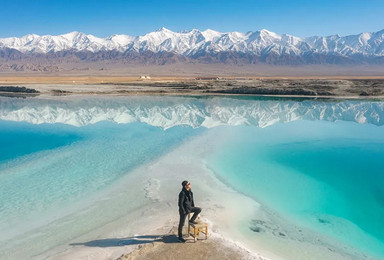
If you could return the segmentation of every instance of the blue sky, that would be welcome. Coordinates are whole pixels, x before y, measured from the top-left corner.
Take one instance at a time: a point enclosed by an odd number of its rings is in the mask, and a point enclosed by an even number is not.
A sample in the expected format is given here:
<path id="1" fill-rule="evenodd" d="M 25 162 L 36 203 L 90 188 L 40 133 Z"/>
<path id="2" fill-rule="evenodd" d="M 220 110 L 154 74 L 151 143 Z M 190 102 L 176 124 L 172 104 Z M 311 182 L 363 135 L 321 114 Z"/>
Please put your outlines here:
<path id="1" fill-rule="evenodd" d="M 265 29 L 279 33 L 286 33 L 302 37 L 316 35 L 325 35 L 338 34 L 345 35 L 378 31 L 384 29 L 384 0 L 274 0 L 235 0 L 231 1 L 223 0 L 161 0 L 157 1 L 141 0 L 0 0 L 0 37 L 21 36 L 31 33 L 42 35 L 47 34 L 55 35 L 75 31 L 79 31 L 101 37 L 105 37 L 114 34 L 128 34 L 133 36 L 142 35 L 162 27 L 175 31 L 195 29 L 204 30 L 208 28 L 223 32 L 230 31 L 237 31 L 244 32 Z"/>

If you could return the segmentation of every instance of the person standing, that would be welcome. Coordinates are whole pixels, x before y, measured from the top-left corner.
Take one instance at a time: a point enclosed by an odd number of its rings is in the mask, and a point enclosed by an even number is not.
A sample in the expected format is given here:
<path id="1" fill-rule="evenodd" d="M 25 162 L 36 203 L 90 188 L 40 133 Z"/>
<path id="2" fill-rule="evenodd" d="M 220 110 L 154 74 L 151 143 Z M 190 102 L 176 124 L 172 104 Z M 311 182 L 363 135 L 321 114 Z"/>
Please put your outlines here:
<path id="1" fill-rule="evenodd" d="M 191 190 L 191 186 L 190 182 L 186 180 L 182 182 L 182 187 L 183 187 L 180 193 L 179 192 L 179 197 L 178 202 L 180 219 L 178 229 L 178 235 L 179 241 L 184 242 L 185 242 L 185 238 L 184 240 L 182 236 L 182 231 L 187 215 L 192 212 L 194 213 L 192 217 L 189 221 L 189 223 L 193 224 L 197 224 L 196 219 L 202 210 L 201 208 L 197 207 L 195 207 L 193 196 L 193 192 Z"/>

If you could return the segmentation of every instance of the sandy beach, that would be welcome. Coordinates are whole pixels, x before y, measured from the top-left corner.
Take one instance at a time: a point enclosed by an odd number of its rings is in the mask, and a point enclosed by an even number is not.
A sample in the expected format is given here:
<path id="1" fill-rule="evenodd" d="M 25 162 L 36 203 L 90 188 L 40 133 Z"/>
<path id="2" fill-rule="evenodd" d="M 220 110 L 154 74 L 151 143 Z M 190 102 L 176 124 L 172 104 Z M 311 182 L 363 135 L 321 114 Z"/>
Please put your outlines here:
<path id="1" fill-rule="evenodd" d="M 182 255 L 189 259 L 193 259 L 197 256 L 202 259 L 365 259 L 366 257 L 355 251 L 330 239 L 296 226 L 258 202 L 234 190 L 219 179 L 206 165 L 204 158 L 212 149 L 216 149 L 215 144 L 221 138 L 225 138 L 225 132 L 214 129 L 191 140 L 158 159 L 150 163 L 137 168 L 112 187 L 93 199 L 93 206 L 83 214 L 93 214 L 93 208 L 103 206 L 111 210 L 125 203 L 126 214 L 116 219 L 112 219 L 106 224 L 99 228 L 74 239 L 69 239 L 66 244 L 59 244 L 43 253 L 36 254 L 32 259 L 178 259 Z M 208 240 L 199 240 L 194 244 L 190 239 L 184 244 L 176 242 L 176 230 L 178 222 L 177 205 L 177 195 L 180 189 L 180 181 L 186 178 L 191 181 L 197 205 L 203 208 L 200 220 L 209 224 L 210 235 Z M 36 244 L 22 245 L 23 241 L 17 241 L 14 246 L 22 248 L 19 252 L 20 256 L 26 251 L 33 250 Z M 38 237 L 35 243 L 42 243 L 41 239 L 51 239 Z M 74 225 L 82 224 L 74 222 Z M 19 255 L 13 255 L 16 259 Z"/>

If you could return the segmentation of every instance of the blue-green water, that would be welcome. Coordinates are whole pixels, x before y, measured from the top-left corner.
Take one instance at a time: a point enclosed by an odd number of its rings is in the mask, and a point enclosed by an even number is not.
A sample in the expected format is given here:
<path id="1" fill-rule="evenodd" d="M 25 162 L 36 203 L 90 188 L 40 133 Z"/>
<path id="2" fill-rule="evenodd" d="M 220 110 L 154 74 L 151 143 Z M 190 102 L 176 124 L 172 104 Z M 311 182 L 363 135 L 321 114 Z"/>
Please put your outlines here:
<path id="1" fill-rule="evenodd" d="M 384 257 L 384 175 L 381 170 L 384 159 L 384 101 L 326 101 L 291 99 L 205 97 L 201 98 L 151 96 L 147 97 L 84 98 L 28 99 L 0 98 L 0 257 L 12 258 L 12 249 L 9 241 L 20 238 L 34 240 L 42 227 L 50 228 L 49 223 L 62 220 L 65 215 L 75 211 L 86 202 L 117 183 L 134 169 L 160 157 L 185 142 L 212 129 L 216 130 L 224 137 L 213 140 L 217 149 L 207 158 L 208 164 L 226 183 L 276 211 L 296 224 L 305 226 L 317 232 L 328 235 L 378 258 Z M 51 232 L 52 244 L 34 248 L 33 254 L 38 254 L 108 223 L 109 219 L 97 220 L 78 219 L 73 221 L 87 224 L 65 233 L 65 241 Z M 118 218 L 125 212 L 122 204 L 120 212 L 112 212 L 107 217 Z M 7 251 L 7 255 L 2 255 L 2 245 Z M 28 258 L 32 252 L 27 252 L 23 255 Z"/>
<path id="2" fill-rule="evenodd" d="M 27 230 L 49 223 L 46 221 L 41 223 L 41 219 L 53 217 L 58 209 L 65 209 L 69 214 L 71 210 L 71 205 L 77 203 L 110 186 L 137 166 L 144 164 L 160 156 L 190 137 L 199 133 L 203 129 L 195 130 L 189 127 L 175 127 L 166 131 L 159 128 L 140 123 L 120 125 L 106 122 L 80 128 L 63 125 L 35 125 L 20 123 L 1 122 L 0 141 L 1 145 L 0 150 L 2 160 L 0 164 L 0 230 L 1 228 L 0 240 L 6 240 Z M 25 227 L 26 220 L 30 223 L 29 227 Z"/>
<path id="3" fill-rule="evenodd" d="M 64 126 L 58 127 L 56 126 L 46 125 L 38 127 L 27 123 L 18 123 L 6 121 L 0 121 L 0 163 L 4 163 L 5 161 L 36 152 L 52 149 L 67 145 L 81 139 L 81 136 Z"/>
<path id="4" fill-rule="evenodd" d="M 213 154 L 208 160 L 210 167 L 228 184 L 272 208 L 289 219 L 314 230 L 322 232 L 379 257 L 384 257 L 384 176 L 383 172 L 384 152 L 384 132 L 381 127 L 342 122 L 331 123 L 318 121 L 318 122 L 299 121 L 288 124 L 277 124 L 265 129 L 239 127 L 235 130 L 231 129 L 228 139 L 220 146 L 220 150 Z"/>

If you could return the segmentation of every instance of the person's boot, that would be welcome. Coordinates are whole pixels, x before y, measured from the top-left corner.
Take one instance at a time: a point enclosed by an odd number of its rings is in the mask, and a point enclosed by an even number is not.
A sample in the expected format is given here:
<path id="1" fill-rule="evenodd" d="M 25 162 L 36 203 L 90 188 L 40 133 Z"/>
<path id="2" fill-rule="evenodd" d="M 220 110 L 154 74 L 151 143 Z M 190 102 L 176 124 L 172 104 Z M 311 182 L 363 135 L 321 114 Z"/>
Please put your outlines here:
<path id="1" fill-rule="evenodd" d="M 178 241 L 182 243 L 185 243 L 187 241 L 182 237 L 178 237 Z"/>

